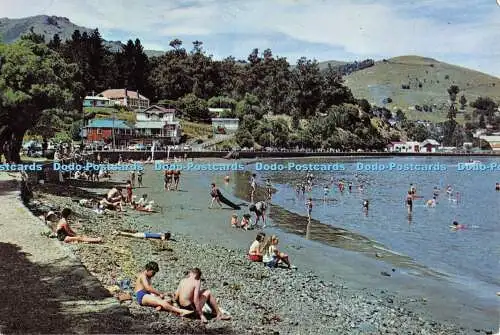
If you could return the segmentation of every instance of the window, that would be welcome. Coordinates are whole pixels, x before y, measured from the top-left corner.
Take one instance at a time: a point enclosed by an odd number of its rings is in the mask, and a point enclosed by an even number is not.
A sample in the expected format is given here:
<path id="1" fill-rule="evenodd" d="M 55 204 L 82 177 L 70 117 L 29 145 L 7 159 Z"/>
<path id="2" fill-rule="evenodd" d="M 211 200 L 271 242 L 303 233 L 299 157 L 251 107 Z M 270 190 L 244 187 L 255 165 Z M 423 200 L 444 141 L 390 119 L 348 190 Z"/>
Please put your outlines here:
<path id="1" fill-rule="evenodd" d="M 99 135 L 103 134 L 102 133 L 102 129 L 101 128 L 97 128 L 96 133 Z"/>

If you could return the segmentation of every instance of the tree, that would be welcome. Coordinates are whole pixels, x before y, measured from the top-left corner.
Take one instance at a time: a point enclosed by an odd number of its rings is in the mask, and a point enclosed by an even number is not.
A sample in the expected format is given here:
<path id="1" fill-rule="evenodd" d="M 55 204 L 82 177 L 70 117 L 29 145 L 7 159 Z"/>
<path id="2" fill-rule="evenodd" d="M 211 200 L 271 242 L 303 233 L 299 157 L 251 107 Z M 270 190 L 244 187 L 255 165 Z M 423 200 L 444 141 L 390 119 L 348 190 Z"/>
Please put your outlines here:
<path id="1" fill-rule="evenodd" d="M 0 100 L 2 104 L 0 114 L 0 124 L 3 125 L 0 136 L 2 140 L 0 147 L 4 144 L 6 137 L 9 146 L 8 155 L 11 161 L 20 162 L 19 152 L 24 134 L 31 128 L 36 125 L 44 110 L 60 107 L 70 111 L 81 104 L 80 97 L 82 93 L 82 88 L 75 80 L 78 70 L 75 65 L 69 65 L 55 52 L 42 43 L 36 43 L 28 39 L 23 39 L 11 45 L 0 45 L 0 56 L 3 60 L 2 70 L 0 74 Z"/>
<path id="2" fill-rule="evenodd" d="M 202 120 L 206 120 L 208 117 L 208 109 L 206 101 L 202 99 L 197 97 L 193 93 L 189 93 L 180 100 L 180 107 L 185 115 L 192 121 L 197 120 L 197 121 Z"/>
<path id="3" fill-rule="evenodd" d="M 301 116 L 307 118 L 314 115 L 321 101 L 322 85 L 323 78 L 322 78 L 318 63 L 303 57 L 298 60 L 296 65 L 292 72 L 294 94 L 295 94 L 297 106 Z"/>
<path id="4" fill-rule="evenodd" d="M 467 99 L 466 99 L 465 95 L 462 94 L 460 98 L 459 102 L 461 106 L 461 110 L 464 110 L 467 103 Z"/>
<path id="5" fill-rule="evenodd" d="M 486 128 L 486 126 L 484 114 L 481 114 L 479 118 L 479 122 L 478 124 L 479 128 L 484 129 Z"/>
<path id="6" fill-rule="evenodd" d="M 406 117 L 404 113 L 403 113 L 401 109 L 398 109 L 396 112 L 396 118 L 401 122 L 402 122 L 406 121 Z"/>
<path id="7" fill-rule="evenodd" d="M 359 100 L 358 101 L 358 105 L 362 111 L 366 113 L 370 113 L 371 109 L 371 104 L 365 99 L 361 99 Z"/>
<path id="8" fill-rule="evenodd" d="M 447 91 L 449 95 L 450 101 L 453 103 L 455 103 L 456 99 L 457 96 L 460 91 L 459 87 L 456 85 L 451 85 L 447 90 Z"/>
<path id="9" fill-rule="evenodd" d="M 62 42 L 59 36 L 59 34 L 55 34 L 51 40 L 49 41 L 48 46 L 50 48 L 53 50 L 59 51 L 60 48 L 62 44 Z"/>

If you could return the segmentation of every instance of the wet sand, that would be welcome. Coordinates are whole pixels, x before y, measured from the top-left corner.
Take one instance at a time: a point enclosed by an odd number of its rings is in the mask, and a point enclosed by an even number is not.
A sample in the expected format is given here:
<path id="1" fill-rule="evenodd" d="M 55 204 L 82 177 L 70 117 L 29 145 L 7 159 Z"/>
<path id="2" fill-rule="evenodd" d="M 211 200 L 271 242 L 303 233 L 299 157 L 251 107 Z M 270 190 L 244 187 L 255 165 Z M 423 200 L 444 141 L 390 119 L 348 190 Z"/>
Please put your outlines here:
<path id="1" fill-rule="evenodd" d="M 493 291 L 491 299 L 475 297 L 468 293 L 466 286 L 462 289 L 455 288 L 444 278 L 436 278 L 428 274 L 438 275 L 415 264 L 416 271 L 411 271 L 411 266 L 399 267 L 390 263 L 392 255 L 379 251 L 385 255 L 382 259 L 374 258 L 373 254 L 368 257 L 359 252 L 363 249 L 351 247 L 352 251 L 326 246 L 322 243 L 304 239 L 304 225 L 291 224 L 282 227 L 283 223 L 296 220 L 298 216 L 283 217 L 283 209 L 271 207 L 270 216 L 277 221 L 277 226 L 265 229 L 266 234 L 278 234 L 281 238 L 281 246 L 290 255 L 292 262 L 304 270 L 313 271 L 326 280 L 342 281 L 352 288 L 391 292 L 398 295 L 410 297 L 406 302 L 409 307 L 436 320 L 450 321 L 458 325 L 476 328 L 497 329 L 499 314 L 498 298 Z M 171 231 L 184 233 L 203 243 L 211 243 L 233 249 L 247 249 L 257 232 L 232 229 L 229 225 L 230 215 L 237 212 L 240 216 L 248 211 L 245 206 L 239 211 L 228 209 L 207 209 L 210 202 L 209 183 L 213 181 L 219 185 L 225 196 L 239 203 L 238 198 L 232 197 L 237 174 L 231 174 L 231 181 L 229 185 L 224 185 L 222 173 L 202 176 L 197 172 L 184 172 L 181 181 L 181 192 L 163 192 L 161 172 L 148 172 L 144 176 L 145 191 L 164 209 L 164 216 L 152 216 L 147 219 L 137 219 L 139 223 L 154 230 L 168 227 Z M 310 236 L 321 236 L 327 228 L 319 223 L 312 221 Z M 285 233 L 292 226 L 301 232 L 297 234 Z M 408 264 L 413 264 L 402 255 L 398 262 L 406 259 Z M 381 272 L 390 273 L 391 277 L 383 276 Z M 371 249 L 365 253 L 372 253 Z"/>

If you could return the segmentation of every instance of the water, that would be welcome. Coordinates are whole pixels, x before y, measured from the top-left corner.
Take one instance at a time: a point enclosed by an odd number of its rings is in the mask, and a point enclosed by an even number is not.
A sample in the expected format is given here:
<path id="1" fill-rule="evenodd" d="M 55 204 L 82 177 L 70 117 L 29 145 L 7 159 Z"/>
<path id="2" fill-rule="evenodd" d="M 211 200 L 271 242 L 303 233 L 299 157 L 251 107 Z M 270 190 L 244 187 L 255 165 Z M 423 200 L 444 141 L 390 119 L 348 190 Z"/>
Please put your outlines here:
<path id="1" fill-rule="evenodd" d="M 402 172 L 356 172 L 354 161 L 342 159 L 316 159 L 296 160 L 302 163 L 314 161 L 319 162 L 343 162 L 347 170 L 339 172 L 315 172 L 315 181 L 320 184 L 314 188 L 310 195 L 315 200 L 312 215 L 313 220 L 358 234 L 378 243 L 372 245 L 378 250 L 389 249 L 395 253 L 408 256 L 416 262 L 438 272 L 448 275 L 451 280 L 483 295 L 490 296 L 500 288 L 499 271 L 500 248 L 498 243 L 500 236 L 500 192 L 495 192 L 495 182 L 500 181 L 500 171 L 463 172 L 457 170 L 457 163 L 464 162 L 464 158 L 452 158 L 405 157 L 399 158 L 355 160 L 365 163 L 404 163 L 429 164 L 438 162 L 447 166 L 447 171 L 429 172 L 422 171 Z M 306 211 L 303 198 L 298 198 L 295 192 L 295 183 L 305 178 L 305 173 L 293 172 L 261 172 L 260 176 L 262 180 L 269 177 L 277 191 L 271 202 L 287 211 L 306 216 Z M 323 186 L 330 181 L 331 176 L 353 182 L 354 186 L 351 194 L 347 188 L 342 195 L 335 185 L 330 187 L 329 201 L 323 203 Z M 425 198 L 415 200 L 413 214 L 409 219 L 404 201 L 410 183 L 416 185 L 418 194 Z M 425 208 L 425 200 L 432 199 L 433 186 L 441 186 L 441 193 L 436 208 Z M 459 202 L 450 201 L 444 190 L 447 184 L 452 184 L 455 192 L 460 192 Z M 449 227 L 454 220 L 468 226 L 465 231 L 451 232 Z M 365 215 L 362 210 L 362 201 L 367 198 L 370 202 L 369 214 Z M 500 166 L 500 161 L 493 159 L 477 158 L 485 163 L 496 161 Z M 355 187 L 361 183 L 365 189 L 361 192 Z"/>

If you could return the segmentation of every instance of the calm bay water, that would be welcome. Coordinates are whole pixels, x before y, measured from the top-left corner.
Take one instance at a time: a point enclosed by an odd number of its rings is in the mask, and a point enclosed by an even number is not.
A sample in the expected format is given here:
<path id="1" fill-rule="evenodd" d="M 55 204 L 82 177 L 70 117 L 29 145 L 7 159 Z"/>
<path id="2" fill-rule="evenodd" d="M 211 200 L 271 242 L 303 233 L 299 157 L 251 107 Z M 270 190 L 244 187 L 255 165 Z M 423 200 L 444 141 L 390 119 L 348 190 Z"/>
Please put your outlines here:
<path id="1" fill-rule="evenodd" d="M 314 172 L 316 186 L 310 194 L 315 200 L 312 218 L 325 224 L 345 229 L 364 236 L 383 245 L 394 252 L 408 256 L 418 263 L 436 271 L 449 275 L 451 279 L 462 285 L 468 285 L 470 289 L 490 296 L 499 290 L 500 284 L 500 192 L 495 192 L 495 182 L 500 182 L 500 171 L 457 171 L 457 163 L 464 162 L 465 158 L 450 158 L 406 157 L 402 158 L 361 159 L 298 159 L 293 161 L 299 163 L 331 163 L 342 162 L 347 170 L 335 172 Z M 307 215 L 303 199 L 295 194 L 295 183 L 305 179 L 305 172 L 279 171 L 256 172 L 262 181 L 269 176 L 277 192 L 272 199 L 272 204 L 301 215 Z M 440 163 L 446 165 L 447 171 L 411 171 L 405 172 L 393 171 L 371 172 L 356 171 L 355 162 L 372 163 L 403 163 L 426 164 Z M 329 183 L 332 176 L 337 180 L 343 178 L 347 181 L 352 181 L 354 185 L 352 193 L 346 189 L 342 194 L 335 185 L 331 186 L 328 197 L 331 201 L 323 202 L 323 186 Z M 417 186 L 417 194 L 425 198 L 415 200 L 413 214 L 409 219 L 404 201 L 410 182 Z M 431 199 L 434 186 L 441 186 L 441 192 L 437 206 L 433 208 L 425 208 L 425 201 Z M 444 190 L 449 183 L 455 191 L 460 193 L 460 201 L 450 201 Z M 468 227 L 465 231 L 451 232 L 449 227 L 454 220 Z M 364 199 L 370 200 L 370 209 L 367 217 L 362 211 L 362 203 Z M 478 159 L 485 163 L 496 162 L 500 165 L 499 159 L 487 159 L 483 157 Z M 361 192 L 355 187 L 361 183 L 365 189 Z M 249 166 L 250 170 L 256 166 Z"/>

